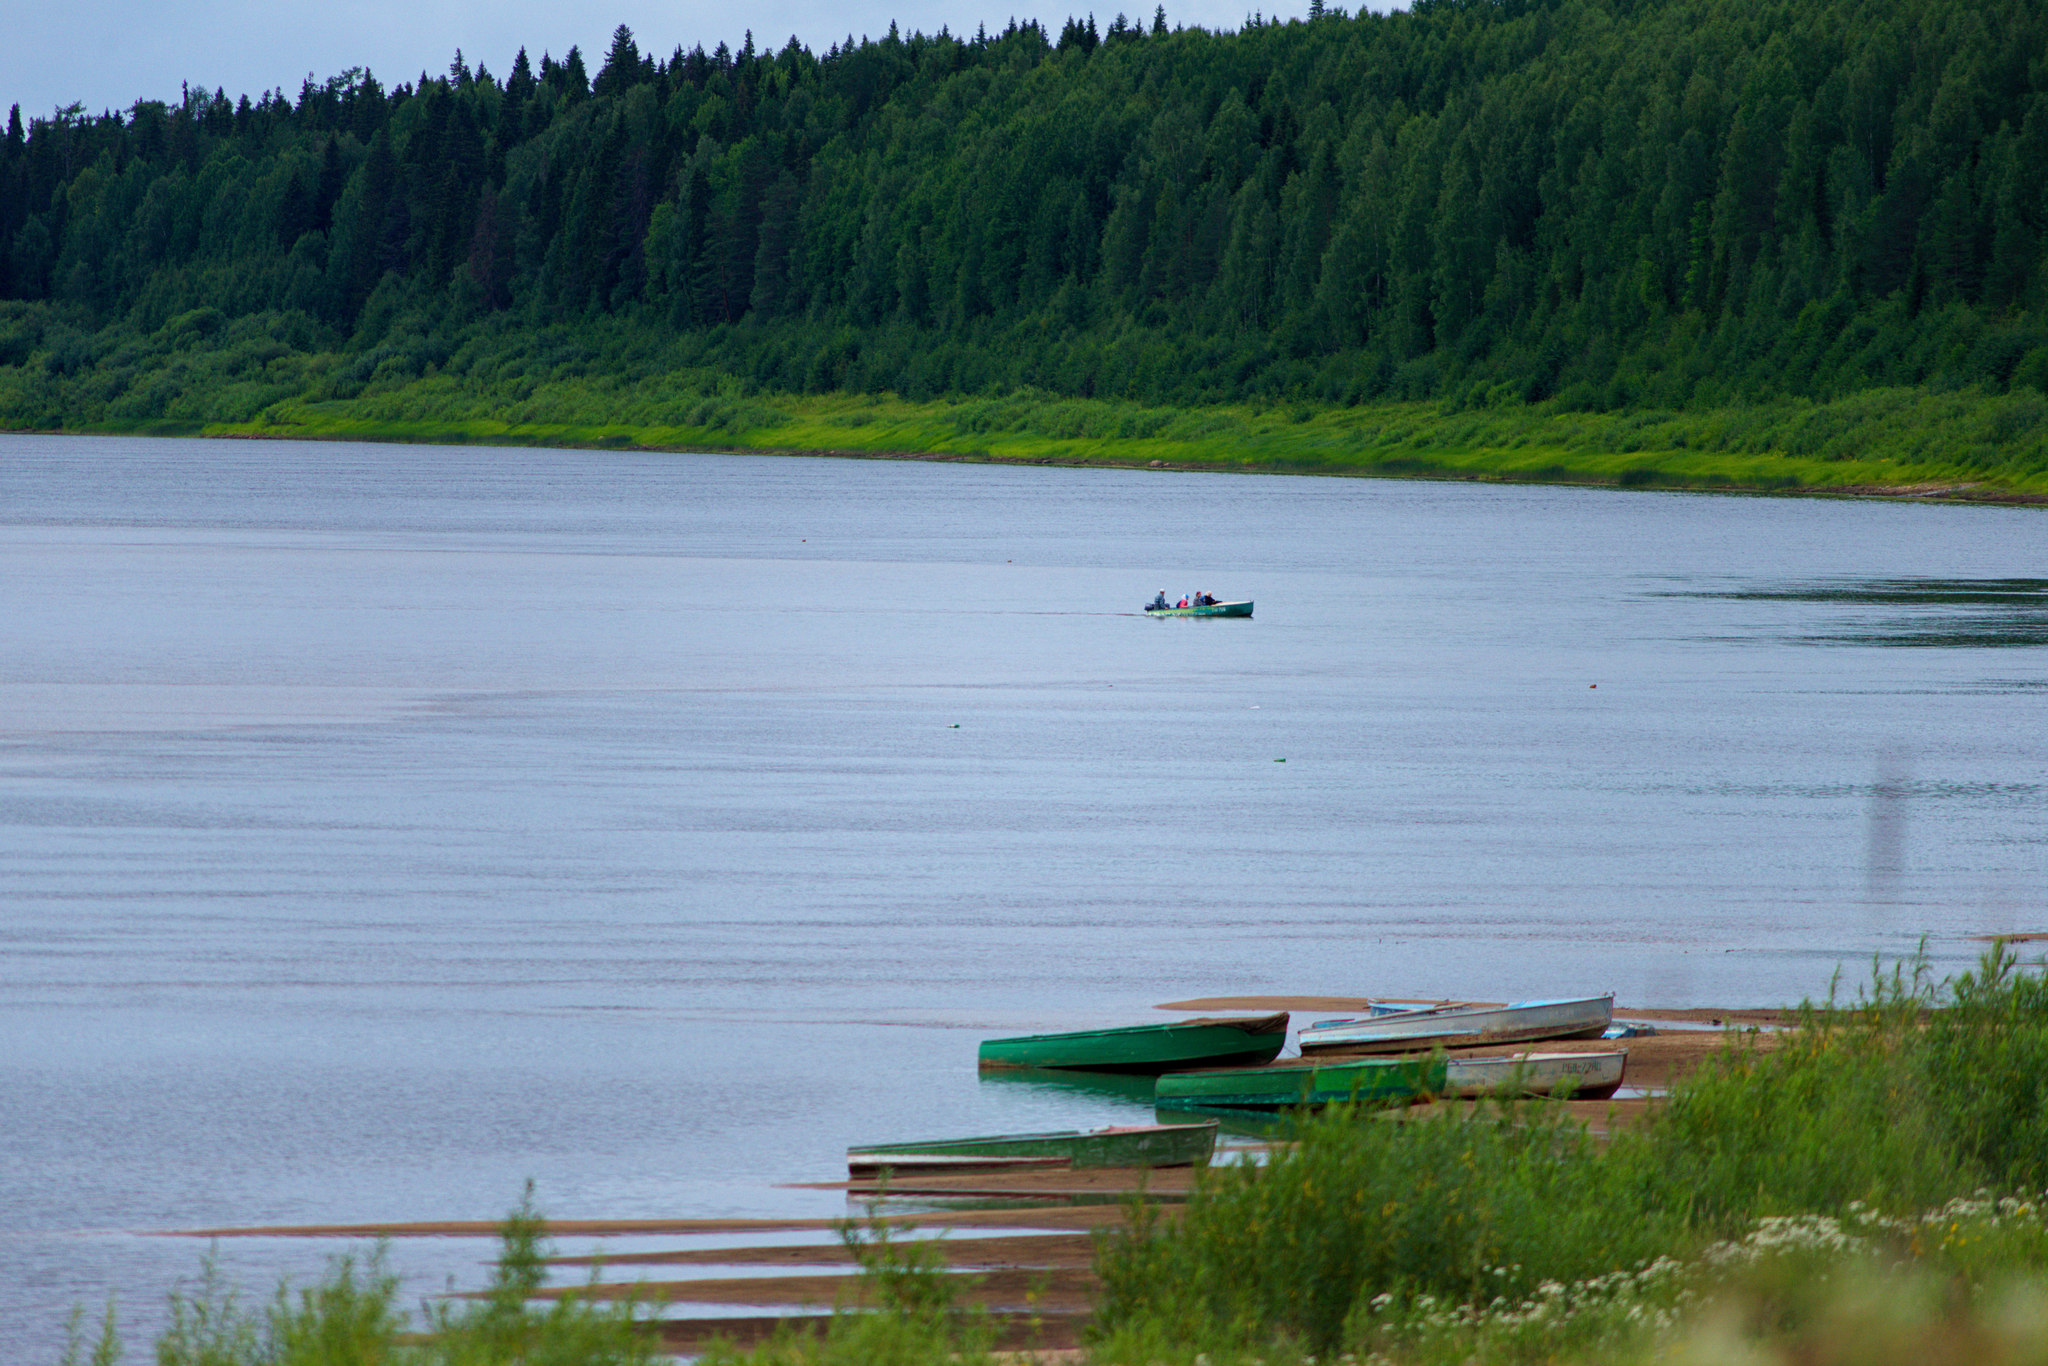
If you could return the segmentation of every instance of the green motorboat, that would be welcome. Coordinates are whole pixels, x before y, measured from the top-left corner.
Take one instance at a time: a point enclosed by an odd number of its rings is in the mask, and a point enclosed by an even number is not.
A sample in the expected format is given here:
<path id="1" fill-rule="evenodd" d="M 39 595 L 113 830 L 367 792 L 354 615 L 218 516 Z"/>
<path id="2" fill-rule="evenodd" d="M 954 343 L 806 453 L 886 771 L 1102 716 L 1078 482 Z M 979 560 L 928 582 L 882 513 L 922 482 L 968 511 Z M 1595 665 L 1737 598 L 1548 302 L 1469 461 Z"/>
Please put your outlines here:
<path id="1" fill-rule="evenodd" d="M 1155 1101 L 1162 1107 L 1275 1109 L 1353 1101 L 1392 1102 L 1441 1093 L 1445 1089 L 1446 1061 L 1442 1056 L 1415 1058 L 1370 1058 L 1333 1062 L 1294 1060 L 1274 1066 L 1181 1072 L 1159 1078 Z"/>
<path id="2" fill-rule="evenodd" d="M 1053 1068 L 1155 1074 L 1190 1068 L 1270 1062 L 1284 1046 L 1289 1017 L 1286 1012 L 1257 1017 L 1207 1018 L 1097 1030 L 1023 1036 L 983 1041 L 978 1052 L 980 1068 Z"/>
<path id="3" fill-rule="evenodd" d="M 1238 602 L 1221 602 L 1185 607 L 1160 607 L 1146 606 L 1144 610 L 1149 617 L 1251 617 L 1253 610 L 1253 601 L 1247 600 Z"/>
<path id="4" fill-rule="evenodd" d="M 1101 1167 L 1170 1167 L 1206 1163 L 1213 1152 L 1219 1125 L 1215 1120 L 1192 1123 L 1116 1126 L 1090 1131 L 1061 1131 L 849 1147 L 847 1157 L 850 1176 L 869 1179 L 890 1173 L 943 1174 L 1042 1168 L 1053 1169 Z"/>

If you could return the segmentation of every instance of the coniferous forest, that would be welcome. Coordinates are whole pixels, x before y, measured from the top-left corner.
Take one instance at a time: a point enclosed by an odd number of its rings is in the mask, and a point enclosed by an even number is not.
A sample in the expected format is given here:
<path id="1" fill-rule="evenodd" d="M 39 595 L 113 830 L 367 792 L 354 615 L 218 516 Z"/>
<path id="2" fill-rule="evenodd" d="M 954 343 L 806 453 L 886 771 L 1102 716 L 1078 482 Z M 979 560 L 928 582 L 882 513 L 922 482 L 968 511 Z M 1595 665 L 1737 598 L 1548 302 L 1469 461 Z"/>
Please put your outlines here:
<path id="1" fill-rule="evenodd" d="M 738 434 L 796 423 L 804 396 L 884 396 L 897 412 L 977 414 L 963 426 L 1138 440 L 1186 434 L 1188 412 L 1397 413 L 1438 425 L 1479 414 L 1489 441 L 1539 429 L 1631 449 L 1691 446 L 1856 461 L 1880 431 L 1918 430 L 1913 457 L 2023 481 L 2048 463 L 2048 9 L 2036 0 L 1421 0 L 1409 12 L 1250 23 L 1236 34 L 1172 28 L 1166 14 L 843 42 L 645 54 L 622 26 L 602 59 L 517 53 L 503 77 L 466 61 L 389 86 L 362 69 L 254 99 L 189 88 L 178 102 L 10 120 L 0 150 L 0 426 L 152 431 L 363 416 L 587 423 L 590 397 L 649 428 Z"/>

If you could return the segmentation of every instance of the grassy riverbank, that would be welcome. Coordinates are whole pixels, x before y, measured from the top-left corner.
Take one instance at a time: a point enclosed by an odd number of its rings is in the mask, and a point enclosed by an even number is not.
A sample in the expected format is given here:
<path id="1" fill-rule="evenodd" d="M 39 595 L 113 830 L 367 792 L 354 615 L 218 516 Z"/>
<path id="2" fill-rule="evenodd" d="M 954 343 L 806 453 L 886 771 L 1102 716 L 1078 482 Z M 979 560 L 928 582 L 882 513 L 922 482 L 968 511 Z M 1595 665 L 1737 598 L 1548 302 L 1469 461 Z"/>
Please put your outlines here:
<path id="1" fill-rule="evenodd" d="M 893 395 L 748 395 L 737 386 L 671 389 L 657 381 L 618 386 L 583 379 L 536 386 L 523 398 L 500 396 L 449 380 L 424 379 L 385 393 L 350 399 L 285 401 L 249 422 L 205 424 L 207 435 L 800 452 L 1345 476 L 1426 477 L 1691 489 L 1876 493 L 2048 501 L 2048 403 L 2028 396 L 1934 395 L 1909 391 L 1868 392 L 1842 402 L 1689 413 L 1585 413 L 1523 408 L 1460 410 L 1429 402 L 1344 407 L 1236 405 L 1189 409 L 1023 394 L 988 399 L 912 402 Z"/>
<path id="2" fill-rule="evenodd" d="M 1825 402 L 1791 398 L 1714 408 L 1593 410 L 1558 399 L 1530 405 L 1511 397 L 1333 403 L 1261 401 L 1188 407 L 1012 390 L 981 396 L 915 400 L 890 392 L 786 393 L 700 363 L 688 340 L 662 342 L 621 321 L 534 328 L 478 322 L 451 341 L 440 326 L 395 327 L 373 346 L 348 345 L 303 318 L 279 315 L 228 321 L 201 309 L 145 334 L 122 322 L 93 333 L 66 331 L 40 311 L 0 304 L 36 324 L 36 348 L 0 371 L 0 430 L 21 430 L 692 450 L 721 449 L 1358 476 L 1449 478 L 1661 488 L 1876 494 L 2048 502 L 2048 398 L 2036 389 L 1866 389 Z"/>
<path id="3" fill-rule="evenodd" d="M 1825 405 L 1799 404 L 1693 413 L 1595 413 L 1450 409 L 1427 401 L 1348 408 L 1229 406 L 1191 410 L 1029 395 L 980 400 L 911 402 L 892 395 L 783 396 L 582 382 L 547 384 L 516 398 L 437 378 L 355 399 L 286 398 L 241 421 L 104 419 L 66 429 L 102 433 L 670 450 L 720 450 L 1366 477 L 1413 477 L 1646 488 L 1924 497 L 2001 502 L 2048 502 L 2048 448 L 2000 439 L 2011 429 L 2036 425 L 2039 402 L 2027 398 L 1884 391 Z"/>
<path id="4" fill-rule="evenodd" d="M 1976 972 L 1939 984 L 1898 972 L 1878 979 L 1855 1008 L 1809 1010 L 1768 1049 L 1739 1033 L 1642 1122 L 1597 1139 L 1558 1101 L 1423 1107 L 1406 1116 L 1335 1111 L 1309 1121 L 1262 1165 L 1225 1164 L 1198 1175 L 1184 1203 L 1134 1206 L 1125 1228 L 1099 1236 L 1094 1267 L 1102 1288 L 1085 1360 L 1098 1366 L 1280 1366 L 1336 1359 L 1410 1366 L 1620 1362 L 2034 1363 L 2048 1354 L 2048 977 L 1996 950 Z M 573 1292 L 539 1311 L 538 1228 L 525 1210 L 506 1228 L 506 1257 L 483 1299 L 405 1326 L 389 1282 L 344 1263 L 326 1285 L 236 1317 L 213 1288 L 179 1306 L 178 1326 L 155 1353 L 162 1366 L 352 1366 L 358 1362 L 620 1364 L 641 1359 L 631 1302 L 597 1310 Z M 967 1303 L 936 1244 L 888 1235 L 881 1224 L 845 1231 L 862 1275 L 844 1283 L 865 1312 L 837 1314 L 820 1333 L 791 1325 L 765 1346 L 711 1349 L 715 1366 L 921 1366 L 993 1360 L 994 1321 Z M 239 1325 L 195 1347 L 198 1323 Z"/>

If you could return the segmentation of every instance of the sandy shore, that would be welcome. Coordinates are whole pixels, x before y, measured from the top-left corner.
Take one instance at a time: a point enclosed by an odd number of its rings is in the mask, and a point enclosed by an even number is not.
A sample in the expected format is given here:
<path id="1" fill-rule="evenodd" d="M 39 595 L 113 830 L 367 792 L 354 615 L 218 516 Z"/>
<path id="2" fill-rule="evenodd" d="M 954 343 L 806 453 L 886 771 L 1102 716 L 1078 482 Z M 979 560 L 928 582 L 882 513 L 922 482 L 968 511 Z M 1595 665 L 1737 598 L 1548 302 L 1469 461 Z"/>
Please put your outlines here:
<path id="1" fill-rule="evenodd" d="M 939 1233 L 939 1257 L 962 1278 L 961 1300 L 988 1310 L 1004 1352 L 1046 1352 L 1059 1361 L 1079 1342 L 1098 1288 L 1092 1272 L 1095 1233 L 1127 1222 L 1127 1198 L 1142 1186 L 1169 1219 L 1192 1189 L 1197 1174 L 1187 1168 L 1158 1170 L 1019 1171 L 918 1177 L 892 1184 L 884 1196 L 871 1182 L 805 1183 L 809 1189 L 845 1190 L 851 1203 L 882 1201 L 872 1217 L 897 1228 Z M 813 1233 L 820 1236 L 809 1245 L 703 1246 L 553 1258 L 561 1267 L 599 1267 L 601 1282 L 550 1290 L 676 1306 L 655 1325 L 664 1350 L 693 1354 L 720 1340 L 746 1347 L 839 1304 L 859 1305 L 855 1258 L 832 1234 L 843 1219 L 551 1219 L 546 1232 L 555 1237 L 719 1237 Z M 1672 1083 L 1727 1046 L 1772 1048 L 1790 1015 L 1773 1009 L 1617 1009 L 1617 1018 L 1655 1023 L 1658 1032 L 1618 1041 L 1577 1041 L 1527 1045 L 1543 1051 L 1601 1051 L 1624 1046 L 1630 1055 L 1624 1091 L 1613 1100 L 1568 1101 L 1568 1111 L 1598 1134 L 1612 1133 L 1650 1115 Z M 209 1238 L 494 1238 L 499 1225 L 482 1220 L 280 1225 L 179 1230 L 170 1235 Z M 1366 1004 L 1355 998 L 1243 996 L 1172 1002 L 1162 1010 L 1343 1012 Z M 666 1266 L 755 1273 L 655 1279 L 650 1273 Z M 1418 1120 L 1458 1113 L 1471 1101 L 1419 1106 L 1407 1114 Z M 900 1200 L 928 1206 L 916 1211 L 887 1208 Z"/>

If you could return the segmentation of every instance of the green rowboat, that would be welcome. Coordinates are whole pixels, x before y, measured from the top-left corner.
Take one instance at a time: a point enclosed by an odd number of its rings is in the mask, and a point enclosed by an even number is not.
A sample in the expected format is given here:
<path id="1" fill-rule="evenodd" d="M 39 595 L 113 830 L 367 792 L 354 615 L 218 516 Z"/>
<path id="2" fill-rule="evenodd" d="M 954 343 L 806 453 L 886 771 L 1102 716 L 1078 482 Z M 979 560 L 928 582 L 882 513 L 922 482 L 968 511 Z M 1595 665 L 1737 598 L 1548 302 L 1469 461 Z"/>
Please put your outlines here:
<path id="1" fill-rule="evenodd" d="M 1160 1077 L 1155 1093 L 1158 1106 L 1273 1109 L 1353 1101 L 1392 1102 L 1441 1093 L 1445 1089 L 1446 1063 L 1441 1056 L 1420 1058 L 1371 1058 L 1332 1062 L 1293 1061 L 1275 1066 L 1182 1072 Z"/>
<path id="2" fill-rule="evenodd" d="M 1155 608 L 1148 606 L 1144 610 L 1149 617 L 1251 617 L 1254 603 L 1248 600 L 1239 602 L 1217 603 L 1199 606 Z"/>
<path id="3" fill-rule="evenodd" d="M 984 1041 L 979 1048 L 979 1065 L 983 1069 L 1029 1067 L 1154 1074 L 1189 1068 L 1269 1062 L 1285 1044 L 1289 1015 L 1282 1012 L 1261 1017 L 1207 1018 L 1108 1029 L 1012 1037 Z"/>
<path id="4" fill-rule="evenodd" d="M 1214 1120 L 1194 1123 L 1118 1126 L 1090 1131 L 1062 1131 L 850 1147 L 847 1156 L 849 1172 L 853 1178 L 873 1178 L 892 1172 L 930 1174 L 1000 1170 L 1016 1168 L 1165 1167 L 1207 1163 L 1214 1149 L 1219 1124 Z"/>

